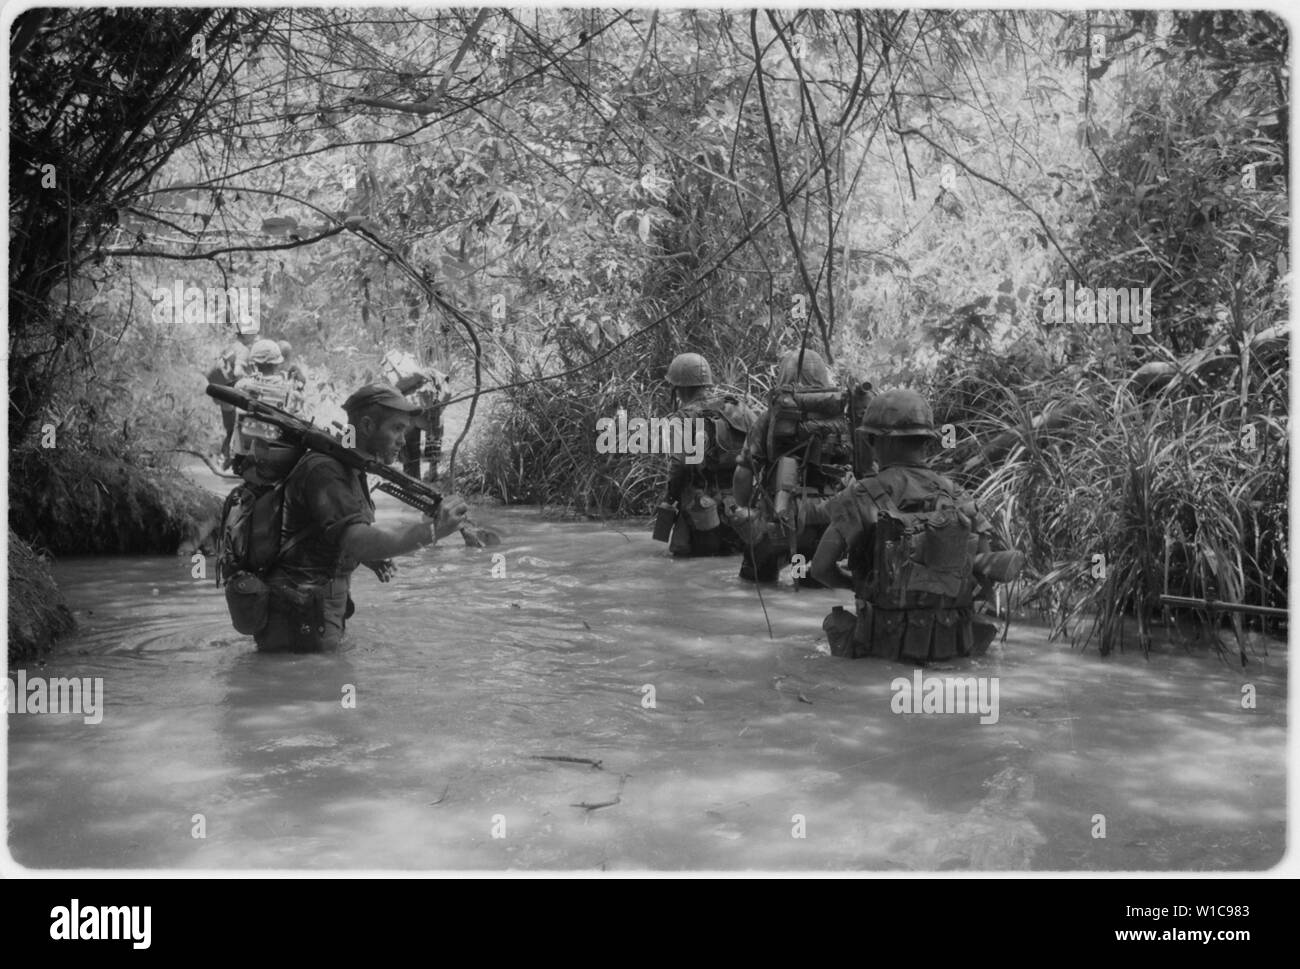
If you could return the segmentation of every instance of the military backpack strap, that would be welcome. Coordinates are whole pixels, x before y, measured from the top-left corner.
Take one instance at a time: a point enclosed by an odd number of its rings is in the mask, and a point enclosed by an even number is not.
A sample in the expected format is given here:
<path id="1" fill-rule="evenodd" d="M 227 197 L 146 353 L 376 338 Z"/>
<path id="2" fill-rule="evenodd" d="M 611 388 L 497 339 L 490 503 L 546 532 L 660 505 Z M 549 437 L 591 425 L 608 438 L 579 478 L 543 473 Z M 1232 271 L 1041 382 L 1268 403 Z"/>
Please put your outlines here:
<path id="1" fill-rule="evenodd" d="M 318 522 L 313 522 L 310 526 L 298 532 L 287 541 L 282 544 L 271 566 L 267 568 L 268 572 L 282 561 L 290 551 L 310 538 L 314 538 L 323 531 L 323 526 Z"/>
<path id="2" fill-rule="evenodd" d="M 320 522 L 313 522 L 309 526 L 297 532 L 286 541 L 282 540 L 279 548 L 272 562 L 266 569 L 267 574 L 276 566 L 281 563 L 289 552 L 309 539 L 314 538 L 323 532 L 324 528 Z M 281 501 L 283 502 L 288 485 L 293 476 L 315 452 L 309 450 L 300 457 L 288 474 L 276 486 L 281 492 Z"/>
<path id="3" fill-rule="evenodd" d="M 872 476 L 863 479 L 862 483 L 866 491 L 876 505 L 892 516 L 900 518 L 902 514 L 898 509 L 887 487 L 877 476 Z"/>
<path id="4" fill-rule="evenodd" d="M 862 501 L 852 500 L 850 504 L 861 528 L 860 552 L 857 558 L 863 578 L 863 588 L 855 589 L 855 596 L 861 598 L 865 596 L 867 591 L 866 587 L 872 579 L 872 573 L 875 567 L 875 538 L 873 530 L 878 520 L 878 515 L 872 513 L 870 522 L 864 513 Z M 877 500 L 876 495 L 881 489 L 880 482 L 873 476 L 862 478 L 859 484 L 872 500 L 874 505 Z M 871 543 L 866 541 L 871 535 Z"/>

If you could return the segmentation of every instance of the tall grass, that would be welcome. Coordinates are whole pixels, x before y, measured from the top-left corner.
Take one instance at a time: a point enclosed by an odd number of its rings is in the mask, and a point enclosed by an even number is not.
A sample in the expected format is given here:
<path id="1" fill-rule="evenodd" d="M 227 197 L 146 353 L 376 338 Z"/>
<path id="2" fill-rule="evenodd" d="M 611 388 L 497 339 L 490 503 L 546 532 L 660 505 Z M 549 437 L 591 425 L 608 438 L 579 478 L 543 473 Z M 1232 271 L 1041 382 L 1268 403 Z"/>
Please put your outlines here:
<path id="1" fill-rule="evenodd" d="M 621 406 L 631 418 L 667 414 L 667 398 L 662 392 L 608 376 L 579 387 L 541 383 L 513 389 L 494 401 L 484 422 L 486 428 L 471 451 L 459 484 L 470 492 L 494 495 L 509 504 L 521 503 L 560 506 L 578 514 L 619 517 L 648 514 L 665 493 L 667 465 L 664 455 L 598 454 L 596 420 L 602 417 L 612 418 Z"/>
<path id="2" fill-rule="evenodd" d="M 568 382 L 543 382 L 509 390 L 493 401 L 457 484 L 468 492 L 488 494 L 506 502 L 561 506 L 592 517 L 650 515 L 667 490 L 667 457 L 661 454 L 641 455 L 600 454 L 595 450 L 597 418 L 613 418 L 621 406 L 630 418 L 668 416 L 675 408 L 668 385 L 649 376 L 656 368 L 643 366 L 621 373 L 611 365 L 597 375 L 583 374 Z M 751 367 L 745 357 L 732 353 L 715 356 L 716 391 L 729 394 L 749 407 L 756 420 L 762 413 L 776 379 L 777 359 L 789 346 Z M 542 376 L 540 365 L 534 360 L 531 375 L 516 363 L 510 381 Z"/>
<path id="3" fill-rule="evenodd" d="M 992 510 L 1004 540 L 1028 554 L 1031 577 L 1024 601 L 1038 604 L 1052 619 L 1053 631 L 1085 646 L 1096 641 L 1102 654 L 1125 645 L 1132 615 L 1143 651 L 1151 647 L 1151 620 L 1160 610 L 1161 593 L 1283 607 L 1287 597 L 1287 491 L 1286 372 L 1249 360 L 1245 367 L 1217 368 L 1213 383 L 1182 370 L 1163 389 L 1074 367 L 1013 387 L 987 375 L 988 368 L 969 368 L 940 405 L 940 419 L 961 424 L 966 445 L 946 455 L 950 469 L 975 488 L 982 507 Z"/>

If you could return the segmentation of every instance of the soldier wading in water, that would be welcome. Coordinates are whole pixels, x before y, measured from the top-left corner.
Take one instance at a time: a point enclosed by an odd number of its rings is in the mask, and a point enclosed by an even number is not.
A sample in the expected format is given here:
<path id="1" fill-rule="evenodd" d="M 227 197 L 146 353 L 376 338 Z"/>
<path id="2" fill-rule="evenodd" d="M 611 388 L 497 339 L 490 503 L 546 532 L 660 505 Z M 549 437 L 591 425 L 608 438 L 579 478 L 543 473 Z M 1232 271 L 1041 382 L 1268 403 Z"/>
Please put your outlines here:
<path id="1" fill-rule="evenodd" d="M 715 388 L 712 371 L 707 361 L 700 354 L 686 353 L 675 356 L 668 369 L 667 379 L 679 404 L 672 416 L 688 420 L 703 417 L 706 441 L 703 462 L 689 465 L 683 453 L 670 456 L 666 502 L 660 508 L 665 520 L 672 518 L 669 552 L 678 557 L 724 554 L 736 551 L 742 546 L 731 524 L 736 502 L 732 496 L 732 480 L 745 437 L 753 421 L 753 414 L 738 398 Z M 659 528 L 655 535 L 667 538 Z"/>
<path id="2" fill-rule="evenodd" d="M 254 634 L 259 651 L 311 651 L 335 649 L 342 638 L 346 621 L 356 609 L 349 595 L 351 574 L 363 563 L 385 582 L 396 572 L 390 557 L 411 553 L 459 530 L 469 510 L 463 500 L 447 498 L 436 520 L 427 517 L 398 531 L 375 528 L 375 510 L 364 472 L 347 467 L 326 453 L 281 447 L 274 459 L 258 463 L 268 482 L 287 474 L 284 484 L 281 541 L 274 565 L 265 574 L 270 593 L 263 601 L 268 614 Z M 373 384 L 360 388 L 342 405 L 355 432 L 355 450 L 388 465 L 396 461 L 416 407 L 389 385 Z"/>
<path id="3" fill-rule="evenodd" d="M 996 625 L 974 614 L 974 555 L 989 552 L 991 527 L 968 495 L 949 479 L 927 468 L 927 448 L 936 436 L 930 406 L 917 392 L 895 389 L 873 398 L 865 409 L 861 427 L 869 434 L 881 470 L 864 476 L 829 503 L 831 524 L 820 541 L 810 570 L 813 577 L 830 588 L 853 588 L 857 607 L 856 619 L 838 606 L 823 622 L 833 655 L 852 657 L 870 656 L 921 663 L 984 653 L 996 632 Z M 838 564 L 846 555 L 852 575 L 846 575 Z"/>

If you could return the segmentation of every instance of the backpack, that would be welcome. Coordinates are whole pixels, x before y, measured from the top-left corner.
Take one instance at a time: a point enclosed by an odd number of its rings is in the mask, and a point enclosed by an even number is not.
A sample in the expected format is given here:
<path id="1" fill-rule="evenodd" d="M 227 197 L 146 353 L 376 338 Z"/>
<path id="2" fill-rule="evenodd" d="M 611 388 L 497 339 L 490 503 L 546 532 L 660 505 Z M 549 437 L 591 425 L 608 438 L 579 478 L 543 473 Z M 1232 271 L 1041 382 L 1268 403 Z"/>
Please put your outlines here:
<path id="1" fill-rule="evenodd" d="M 684 417 L 703 417 L 706 441 L 701 469 L 718 476 L 725 477 L 733 474 L 753 419 L 749 411 L 736 398 L 728 396 L 715 406 L 705 407 Z"/>
<path id="2" fill-rule="evenodd" d="M 265 626 L 268 617 L 270 589 L 265 580 L 272 569 L 291 548 L 319 532 L 319 525 L 313 525 L 299 532 L 286 542 L 282 542 L 283 509 L 286 485 L 292 474 L 292 470 L 277 482 L 262 485 L 245 482 L 232 489 L 223 505 L 218 537 L 216 580 L 218 587 L 225 586 L 228 610 L 236 631 L 254 635 Z M 295 469 L 303 462 L 300 457 L 293 465 Z"/>
<path id="3" fill-rule="evenodd" d="M 861 484 L 876 505 L 877 517 L 871 549 L 867 550 L 865 600 L 878 609 L 894 610 L 966 607 L 972 602 L 974 526 L 973 516 L 960 506 L 960 497 L 949 482 L 935 474 L 936 491 L 926 498 L 905 500 L 900 507 L 878 475 L 863 478 Z"/>
<path id="4" fill-rule="evenodd" d="M 250 397 L 264 403 L 296 414 L 298 410 L 294 385 L 286 373 L 257 374 L 244 378 L 236 384 L 236 388 L 245 393 Z"/>
<path id="5" fill-rule="evenodd" d="M 801 451 L 797 456 L 802 464 L 820 465 L 849 464 L 852 460 L 852 440 L 847 436 L 849 431 L 845 418 L 846 394 L 839 389 L 808 385 L 782 385 L 773 389 L 769 398 L 767 440 L 767 457 L 773 464 L 782 457 Z"/>

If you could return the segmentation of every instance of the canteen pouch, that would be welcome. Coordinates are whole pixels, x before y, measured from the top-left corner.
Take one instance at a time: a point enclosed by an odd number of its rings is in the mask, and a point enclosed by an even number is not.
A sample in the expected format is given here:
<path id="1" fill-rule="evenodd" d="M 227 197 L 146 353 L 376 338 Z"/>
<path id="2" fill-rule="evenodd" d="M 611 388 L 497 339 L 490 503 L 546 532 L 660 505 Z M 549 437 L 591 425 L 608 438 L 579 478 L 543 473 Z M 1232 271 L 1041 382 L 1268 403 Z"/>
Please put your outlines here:
<path id="1" fill-rule="evenodd" d="M 699 494 L 688 509 L 692 527 L 698 531 L 709 531 L 719 527 L 720 521 L 716 501 L 707 495 Z"/>
<path id="2" fill-rule="evenodd" d="M 793 501 L 799 486 L 799 463 L 794 457 L 783 457 L 777 461 L 773 478 L 774 502 L 774 518 L 789 528 L 795 528 Z"/>
<path id="3" fill-rule="evenodd" d="M 854 652 L 853 647 L 854 632 L 857 626 L 857 618 L 840 606 L 835 606 L 832 611 L 824 620 L 822 626 L 826 634 L 832 656 L 851 658 Z"/>
<path id="4" fill-rule="evenodd" d="M 787 456 L 779 459 L 777 463 L 774 479 L 774 490 L 778 492 L 785 492 L 794 493 L 799 486 L 799 463 L 796 458 Z"/>
<path id="5" fill-rule="evenodd" d="M 657 510 L 652 534 L 653 540 L 660 542 L 669 542 L 673 526 L 677 516 L 677 507 L 671 503 L 661 503 Z"/>
<path id="6" fill-rule="evenodd" d="M 241 634 L 255 635 L 265 628 L 269 615 L 270 588 L 257 576 L 248 572 L 239 572 L 228 580 L 224 589 L 228 611 L 234 628 Z"/>

